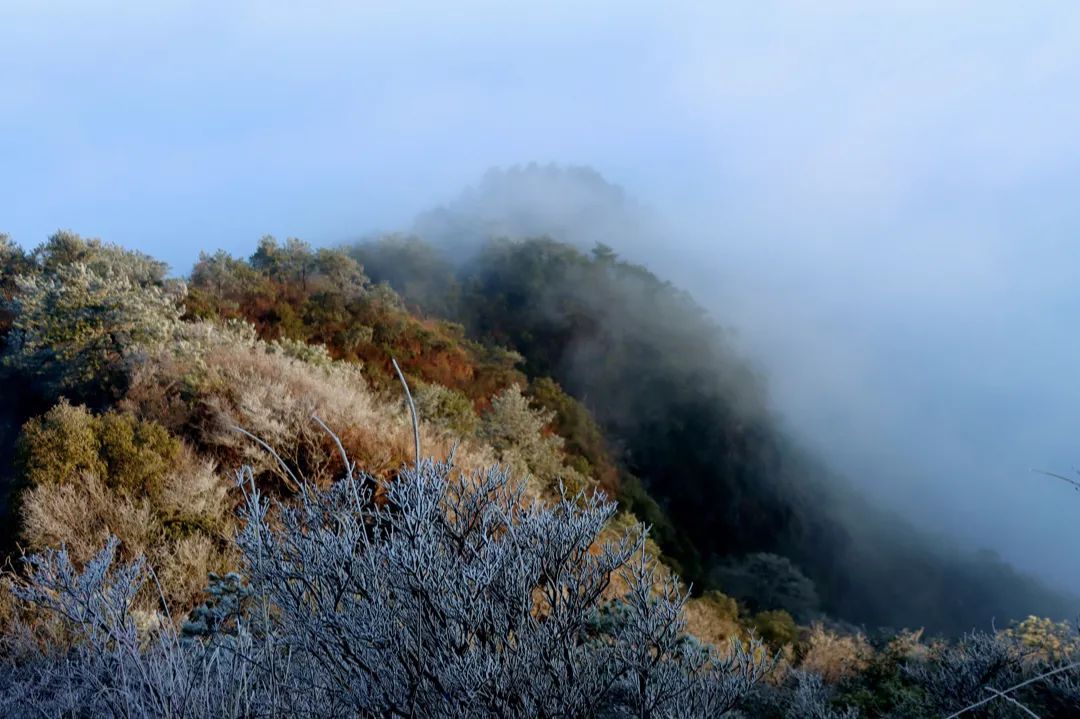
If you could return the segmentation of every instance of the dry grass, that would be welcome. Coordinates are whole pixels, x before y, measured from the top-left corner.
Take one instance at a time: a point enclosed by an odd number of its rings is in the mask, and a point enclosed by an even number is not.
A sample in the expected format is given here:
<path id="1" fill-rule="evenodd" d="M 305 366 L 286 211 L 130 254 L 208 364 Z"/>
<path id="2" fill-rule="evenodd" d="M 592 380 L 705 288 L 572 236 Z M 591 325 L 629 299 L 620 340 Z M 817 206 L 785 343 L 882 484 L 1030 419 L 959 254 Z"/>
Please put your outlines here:
<path id="1" fill-rule="evenodd" d="M 65 545 L 77 565 L 85 562 L 98 552 L 111 534 L 120 538 L 122 555 L 127 558 L 143 556 L 158 576 L 167 601 L 174 607 L 188 609 L 200 598 L 209 571 L 220 571 L 230 564 L 232 523 L 228 505 L 224 500 L 228 485 L 225 479 L 213 472 L 213 466 L 185 448 L 176 465 L 167 476 L 160 496 L 129 496 L 108 487 L 104 479 L 93 473 L 85 473 L 64 481 L 39 485 L 28 490 L 22 501 L 22 539 L 32 551 Z M 147 596 L 147 605 L 155 605 L 155 597 Z"/>
<path id="2" fill-rule="evenodd" d="M 204 534 L 192 534 L 169 541 L 164 547 L 166 560 L 161 562 L 157 575 L 167 599 L 171 597 L 184 597 L 189 599 L 181 605 L 171 600 L 171 606 L 188 608 L 193 605 L 195 599 L 201 597 L 208 581 L 209 572 L 223 573 L 235 567 L 235 554 L 233 545 L 228 545 L 228 550 L 223 552 L 220 545 Z"/>
<path id="3" fill-rule="evenodd" d="M 889 655 L 904 661 L 925 661 L 930 657 L 933 647 L 923 641 L 924 629 L 910 630 L 905 629 L 896 634 L 888 643 L 885 650 Z"/>
<path id="4" fill-rule="evenodd" d="M 293 471 L 320 485 L 341 476 L 343 466 L 333 441 L 311 417 L 315 414 L 339 435 L 352 461 L 369 473 L 384 478 L 394 476 L 401 466 L 413 460 L 412 427 L 397 400 L 375 395 L 359 367 L 342 363 L 318 367 L 267 349 L 266 343 L 244 339 L 225 340 L 211 334 L 209 338 L 156 358 L 135 377 L 126 405 L 141 415 L 154 416 L 163 411 L 202 448 L 210 451 L 224 467 L 250 464 L 258 475 L 288 484 L 286 475 L 264 448 L 233 429 L 240 426 L 275 449 Z M 454 439 L 428 422 L 421 422 L 421 439 L 426 455 L 446 457 L 454 445 Z M 471 443 L 460 446 L 456 454 L 458 467 L 468 471 L 486 466 L 492 454 Z"/>
<path id="5" fill-rule="evenodd" d="M 128 498 L 108 489 L 102 478 L 92 473 L 85 473 L 71 481 L 39 485 L 28 490 L 22 502 L 22 537 L 33 551 L 64 545 L 77 563 L 84 562 L 96 554 L 111 533 L 121 538 L 124 556 L 132 557 L 147 553 L 163 540 L 164 532 L 148 497 Z"/>
<path id="6" fill-rule="evenodd" d="M 182 518 L 190 517 L 206 523 L 207 528 L 224 526 L 227 521 L 227 505 L 226 496 L 231 486 L 218 470 L 215 462 L 199 456 L 186 445 L 182 449 L 176 465 L 166 478 L 156 502 L 161 511 L 168 517 Z"/>

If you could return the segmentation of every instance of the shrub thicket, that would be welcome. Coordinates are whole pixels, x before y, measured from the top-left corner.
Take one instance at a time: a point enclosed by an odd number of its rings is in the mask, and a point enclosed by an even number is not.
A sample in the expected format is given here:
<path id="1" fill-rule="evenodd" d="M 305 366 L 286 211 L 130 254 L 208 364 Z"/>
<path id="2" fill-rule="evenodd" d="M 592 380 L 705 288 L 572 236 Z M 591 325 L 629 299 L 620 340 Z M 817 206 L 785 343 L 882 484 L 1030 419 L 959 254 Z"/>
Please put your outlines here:
<path id="1" fill-rule="evenodd" d="M 552 506 L 530 503 L 499 468 L 474 476 L 454 473 L 450 465 L 427 461 L 389 485 L 378 502 L 372 478 L 350 476 L 324 490 L 308 485 L 295 504 L 268 503 L 245 472 L 244 528 L 237 539 L 244 582 L 229 577 L 183 633 L 166 616 L 151 620 L 132 611 L 147 579 L 143 563 L 117 564 L 115 539 L 79 573 L 63 549 L 29 557 L 27 576 L 6 578 L 15 597 L 65 628 L 42 645 L 33 635 L 8 634 L 5 649 L 6 670 L 0 674 L 0 709 L 9 717 L 158 717 L 549 716 L 554 717 L 723 716 L 747 701 L 772 664 L 760 644 L 735 642 L 724 655 L 685 635 L 684 596 L 673 579 L 661 582 L 643 551 L 643 534 L 597 545 L 597 537 L 616 508 L 595 496 L 562 497 Z M 614 573 L 622 573 L 629 591 L 614 601 L 606 598 Z"/>
<path id="2" fill-rule="evenodd" d="M 20 537 L 27 547 L 37 550 L 64 545 L 75 562 L 87 562 L 111 534 L 120 539 L 125 557 L 143 556 L 161 576 L 164 590 L 177 606 L 187 608 L 200 595 L 207 571 L 223 568 L 227 554 L 228 529 L 232 522 L 225 499 L 227 485 L 212 463 L 202 459 L 160 425 L 117 410 L 95 415 L 89 409 L 62 401 L 43 415 L 25 423 L 18 445 L 18 469 L 24 489 L 19 501 Z"/>

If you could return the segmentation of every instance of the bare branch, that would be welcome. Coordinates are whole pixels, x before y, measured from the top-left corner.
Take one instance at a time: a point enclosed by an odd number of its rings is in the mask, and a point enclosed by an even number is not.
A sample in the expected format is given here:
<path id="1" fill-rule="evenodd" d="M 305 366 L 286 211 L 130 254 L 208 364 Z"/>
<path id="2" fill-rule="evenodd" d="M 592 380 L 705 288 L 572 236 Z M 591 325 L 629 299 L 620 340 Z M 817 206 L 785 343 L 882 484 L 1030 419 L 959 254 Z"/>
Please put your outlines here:
<path id="1" fill-rule="evenodd" d="M 419 469 L 422 457 L 420 440 L 419 423 L 416 407 L 408 384 L 395 358 L 391 358 L 391 362 L 404 389 L 412 420 L 415 446 L 416 467 Z"/>

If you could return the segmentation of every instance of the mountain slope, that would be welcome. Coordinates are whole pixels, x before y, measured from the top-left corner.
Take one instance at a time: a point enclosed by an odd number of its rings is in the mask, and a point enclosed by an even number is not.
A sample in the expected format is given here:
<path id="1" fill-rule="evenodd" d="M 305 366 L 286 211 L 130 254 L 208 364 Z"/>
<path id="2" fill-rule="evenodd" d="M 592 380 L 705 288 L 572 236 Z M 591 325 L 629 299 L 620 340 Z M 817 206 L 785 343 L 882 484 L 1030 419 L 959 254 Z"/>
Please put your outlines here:
<path id="1" fill-rule="evenodd" d="M 449 251 L 414 237 L 393 237 L 354 246 L 349 250 L 375 281 L 387 281 L 414 307 L 461 322 L 475 341 L 510 347 L 524 357 L 523 369 L 530 377 L 550 375 L 593 413 L 611 446 L 617 449 L 625 488 L 637 488 L 639 478 L 670 522 L 659 534 L 662 546 L 699 587 L 723 586 L 719 575 L 758 552 L 786 555 L 815 582 L 823 610 L 851 621 L 876 626 L 921 626 L 952 633 L 1034 613 L 1065 617 L 1076 604 L 988 554 L 965 556 L 942 549 L 891 513 L 871 505 L 846 481 L 787 437 L 769 408 L 765 382 L 741 356 L 721 326 L 684 293 L 640 267 L 619 261 L 611 249 L 598 244 L 589 255 L 570 244 L 544 238 L 523 240 L 493 239 L 491 233 L 561 232 L 570 217 L 590 217 L 589 227 L 624 227 L 626 200 L 594 174 L 545 168 L 493 173 L 458 202 L 421 218 L 417 225 L 448 245 Z M 533 200 L 552 184 L 550 196 L 565 199 L 583 186 L 587 190 L 550 218 Z M 571 230 L 568 235 L 579 242 L 596 234 Z M 643 495 L 624 493 L 630 507 Z"/>

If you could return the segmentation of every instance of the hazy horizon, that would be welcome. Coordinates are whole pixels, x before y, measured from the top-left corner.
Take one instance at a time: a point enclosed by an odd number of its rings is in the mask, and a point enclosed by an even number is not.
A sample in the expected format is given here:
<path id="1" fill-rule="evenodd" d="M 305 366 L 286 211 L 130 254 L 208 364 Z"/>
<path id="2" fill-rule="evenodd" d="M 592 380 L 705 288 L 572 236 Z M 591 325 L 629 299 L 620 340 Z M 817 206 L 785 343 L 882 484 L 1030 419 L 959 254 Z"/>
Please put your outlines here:
<path id="1" fill-rule="evenodd" d="M 121 3 L 0 6 L 0 70 L 6 88 L 0 114 L 1 230 L 28 247 L 63 228 L 142 250 L 186 273 L 201 249 L 250 255 L 260 235 L 295 236 L 326 246 L 378 231 L 409 230 L 417 214 L 454 199 L 489 168 L 531 162 L 591 166 L 645 207 L 656 226 L 608 244 L 687 290 L 726 324 L 767 373 L 774 405 L 794 432 L 879 501 L 964 546 L 987 546 L 1024 569 L 1080 592 L 1070 558 L 1080 500 L 1065 484 L 1031 472 L 1034 468 L 1070 474 L 1080 455 L 1072 435 L 1080 422 L 1079 340 L 1070 323 L 1079 308 L 1080 224 L 1080 137 L 1072 131 L 1080 117 L 1080 10 L 1058 4 L 939 3 L 757 3 L 751 11 L 676 4 L 661 14 L 647 4 L 552 5 L 541 12 L 476 1 L 447 12 L 435 3 L 403 3 L 387 9 L 327 2 L 299 11 L 282 2 L 242 5 L 170 4 L 131 8 Z"/>

